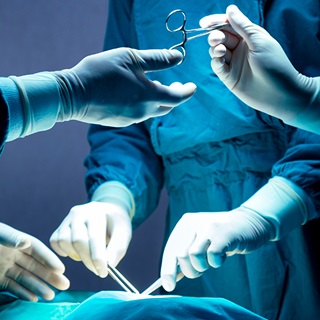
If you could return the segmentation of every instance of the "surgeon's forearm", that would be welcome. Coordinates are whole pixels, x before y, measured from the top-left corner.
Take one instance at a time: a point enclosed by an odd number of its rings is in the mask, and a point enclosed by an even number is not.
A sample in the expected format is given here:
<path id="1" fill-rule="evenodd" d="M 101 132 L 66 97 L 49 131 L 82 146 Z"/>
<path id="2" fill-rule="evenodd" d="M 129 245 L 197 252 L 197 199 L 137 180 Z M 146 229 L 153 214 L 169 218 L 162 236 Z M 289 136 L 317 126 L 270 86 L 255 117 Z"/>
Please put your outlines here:
<path id="1" fill-rule="evenodd" d="M 13 140 L 20 137 L 24 137 L 33 133 L 47 130 L 53 127 L 58 118 L 60 107 L 60 97 L 58 85 L 52 73 L 48 72 L 37 73 L 37 74 L 18 77 L 9 77 L 15 84 L 20 96 L 21 108 L 10 108 L 10 115 L 9 132 L 8 141 Z"/>
<path id="2" fill-rule="evenodd" d="M 99 186 L 95 191 L 92 196 L 91 201 L 103 202 L 107 203 L 108 202 L 114 203 L 120 205 L 127 211 L 132 221 L 135 211 L 135 202 L 132 194 L 128 188 L 123 184 L 117 181 L 108 181 Z"/>
<path id="3" fill-rule="evenodd" d="M 320 134 L 320 77 L 310 78 L 301 75 L 301 81 L 303 89 L 301 94 L 295 92 L 289 93 L 293 95 L 297 95 L 297 100 L 300 105 L 295 109 L 300 110 L 292 119 L 287 119 L 283 121 L 290 125 L 309 131 Z"/>
<path id="4" fill-rule="evenodd" d="M 280 177 L 274 177 L 241 206 L 252 210 L 270 222 L 274 227 L 276 231 L 274 240 L 278 240 L 294 229 L 304 224 L 309 220 L 315 217 L 316 213 L 314 205 L 312 201 L 305 191 L 287 179 Z"/>

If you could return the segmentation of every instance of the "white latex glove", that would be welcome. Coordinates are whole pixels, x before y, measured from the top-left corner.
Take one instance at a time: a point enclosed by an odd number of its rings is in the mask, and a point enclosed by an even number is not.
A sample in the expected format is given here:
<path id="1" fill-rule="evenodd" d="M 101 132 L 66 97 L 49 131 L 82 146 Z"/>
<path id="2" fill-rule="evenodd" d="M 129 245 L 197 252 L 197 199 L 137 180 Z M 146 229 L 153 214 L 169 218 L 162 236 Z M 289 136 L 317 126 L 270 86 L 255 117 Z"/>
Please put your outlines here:
<path id="1" fill-rule="evenodd" d="M 108 275 L 107 266 L 107 262 L 113 266 L 116 266 L 125 254 L 131 240 L 132 232 L 130 216 L 126 208 L 118 203 L 106 203 L 94 201 L 86 204 L 73 207 L 68 215 L 63 221 L 56 231 L 52 235 L 50 239 L 51 245 L 55 252 L 64 257 L 68 256 L 75 261 L 82 261 L 87 268 L 100 277 L 105 277 Z"/>
<path id="2" fill-rule="evenodd" d="M 306 221 L 306 208 L 300 195 L 290 188 L 287 180 L 280 178 L 274 178 L 241 206 L 229 212 L 212 212 L 186 213 L 179 221 L 172 232 L 165 247 L 162 260 L 161 272 L 162 284 L 165 290 L 171 291 L 175 288 L 178 264 L 185 277 L 195 278 L 210 267 L 218 268 L 223 264 L 227 256 L 238 254 L 246 254 L 259 248 L 271 240 L 278 239 Z"/>
<path id="3" fill-rule="evenodd" d="M 174 107 L 188 100 L 197 88 L 193 83 L 182 84 L 176 83 L 172 86 L 166 86 L 147 79 L 145 72 L 170 68 L 179 63 L 183 57 L 178 50 L 138 50 L 127 48 L 120 48 L 85 57 L 81 62 L 71 69 L 55 72 L 45 72 L 32 75 L 10 78 L 17 84 L 23 102 L 24 112 L 24 127 L 19 136 L 25 136 L 35 132 L 49 129 L 58 121 L 78 120 L 82 122 L 98 124 L 115 127 L 126 126 L 134 123 L 143 121 L 150 117 L 165 115 Z M 10 134 L 8 140 L 14 140 L 16 134 Z"/>
<path id="4" fill-rule="evenodd" d="M 239 10 L 236 6 L 232 5 L 227 8 L 227 15 L 212 15 L 201 19 L 200 26 L 205 27 L 228 20 L 232 28 L 227 28 L 223 31 L 214 30 L 209 36 L 208 40 L 211 47 L 210 52 L 212 59 L 211 65 L 213 70 L 228 88 L 239 98 L 251 107 L 282 119 L 285 123 L 318 133 L 320 133 L 320 78 L 310 78 L 302 75 L 294 68 L 278 42 L 263 28 L 253 23 L 245 16 Z"/>
<path id="5" fill-rule="evenodd" d="M 65 270 L 64 266 L 55 254 L 45 246 L 42 242 L 35 238 L 12 228 L 4 224 L 0 223 L 0 290 L 7 291 L 22 299 L 32 301 L 38 301 L 38 296 L 48 300 L 54 299 L 54 291 L 47 285 L 49 284 L 60 290 L 66 290 L 69 286 L 69 280 L 63 274 Z"/>

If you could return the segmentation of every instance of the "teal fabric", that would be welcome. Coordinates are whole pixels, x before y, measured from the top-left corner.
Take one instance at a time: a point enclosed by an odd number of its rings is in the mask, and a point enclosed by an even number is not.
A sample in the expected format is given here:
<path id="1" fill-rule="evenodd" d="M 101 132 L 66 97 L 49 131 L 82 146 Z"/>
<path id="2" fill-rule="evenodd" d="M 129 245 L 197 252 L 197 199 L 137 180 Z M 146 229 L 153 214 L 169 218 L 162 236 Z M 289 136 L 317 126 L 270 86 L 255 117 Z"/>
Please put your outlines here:
<path id="1" fill-rule="evenodd" d="M 104 291 L 97 293 L 82 291 L 69 291 L 59 293 L 53 301 L 47 302 L 41 301 L 36 303 L 18 300 L 9 295 L 4 294 L 0 294 L 0 319 L 5 320 L 71 320 L 80 319 L 91 320 L 100 320 L 104 319 L 109 320 L 141 319 L 156 320 L 164 319 L 189 320 L 214 319 L 229 320 L 233 319 L 240 320 L 263 320 L 263 318 L 235 304 L 223 299 L 168 296 L 150 296 L 144 297 L 117 291 Z"/>
<path id="2" fill-rule="evenodd" d="M 100 184 L 110 180 L 116 180 L 125 184 L 133 193 L 136 204 L 136 212 L 133 223 L 135 228 L 146 219 L 156 208 L 161 190 L 165 184 L 169 197 L 169 206 L 166 222 L 165 241 L 180 217 L 187 212 L 228 211 L 243 203 L 273 176 L 284 177 L 304 190 L 318 209 L 320 201 L 320 137 L 285 125 L 279 120 L 249 108 L 234 97 L 213 73 L 210 67 L 207 39 L 203 38 L 186 43 L 187 55 L 183 64 L 168 70 L 149 74 L 150 78 L 159 80 L 163 83 L 195 81 L 198 88 L 194 97 L 165 116 L 125 128 L 106 128 L 92 125 L 88 136 L 92 151 L 86 160 L 87 172 L 86 181 L 89 197 Z M 277 242 L 271 243 L 250 254 L 231 256 L 221 268 L 208 270 L 202 277 L 192 280 L 184 279 L 179 282 L 174 295 L 224 298 L 269 319 L 285 320 L 290 319 L 318 319 L 320 312 L 320 246 L 319 219 L 314 219 Z M 181 40 L 165 30 L 165 20 L 171 10 L 181 8 L 186 12 L 188 19 L 187 24 L 189 28 L 197 27 L 199 19 L 208 14 L 225 12 L 227 5 L 234 3 L 254 22 L 267 26 L 281 43 L 300 72 L 311 76 L 320 75 L 320 60 L 316 57 L 320 49 L 319 34 L 319 0 L 275 0 L 271 1 L 247 0 L 194 1 L 178 0 L 110 0 L 108 25 L 105 41 L 105 49 L 122 46 L 141 48 L 168 48 Z M 310 218 L 318 218 L 318 210 Z"/>
<path id="3" fill-rule="evenodd" d="M 74 320 L 82 318 L 88 320 L 123 320 L 127 319 L 136 320 L 140 320 L 144 319 L 151 320 L 207 320 L 262 320 L 263 318 L 228 301 L 223 299 L 213 298 L 203 298 L 170 296 L 151 296 L 143 297 L 123 292 L 101 292 L 86 300 L 65 319 L 70 320 Z"/>
<path id="4" fill-rule="evenodd" d="M 0 99 L 0 109 L 2 110 L 7 109 L 8 117 L 6 120 L 7 122 L 4 127 L 2 123 L 5 117 L 1 111 L 0 128 L 5 128 L 6 134 L 10 136 L 10 134 L 17 132 L 16 136 L 21 132 L 23 125 L 23 111 L 22 100 L 21 102 L 19 91 L 12 79 L 5 77 L 0 77 L 0 93 L 3 97 L 3 103 Z M 0 137 L 1 141 L 6 141 L 2 139 L 2 135 L 0 132 Z M 7 139 L 10 137 L 4 137 Z"/>
<path id="5" fill-rule="evenodd" d="M 4 293 L 0 294 L 0 319 L 7 320 L 63 320 L 85 300 L 95 293 L 87 291 L 67 291 L 63 292 L 57 293 L 55 299 L 49 302 L 41 300 L 37 303 L 20 300 L 13 297 L 9 294 Z"/>
<path id="6" fill-rule="evenodd" d="M 9 106 L 5 97 L 2 90 L 2 88 L 0 85 L 0 156 L 2 152 L 4 147 L 4 143 L 6 139 L 8 133 L 9 125 Z"/>

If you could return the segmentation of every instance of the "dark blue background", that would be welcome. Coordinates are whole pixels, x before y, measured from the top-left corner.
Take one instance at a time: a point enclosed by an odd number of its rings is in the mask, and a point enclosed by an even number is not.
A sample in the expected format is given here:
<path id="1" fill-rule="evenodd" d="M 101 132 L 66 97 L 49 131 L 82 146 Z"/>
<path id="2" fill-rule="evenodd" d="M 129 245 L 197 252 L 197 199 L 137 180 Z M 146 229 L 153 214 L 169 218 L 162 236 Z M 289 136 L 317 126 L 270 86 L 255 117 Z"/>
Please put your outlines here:
<path id="1" fill-rule="evenodd" d="M 84 185 L 84 169 L 83 160 L 90 150 L 86 139 L 87 125 L 82 123 L 71 122 L 56 125 L 52 130 L 34 135 L 6 144 L 4 153 L 0 160 L 0 220 L 14 227 L 37 237 L 48 245 L 50 236 L 73 206 L 87 201 Z M 72 67 L 86 55 L 102 51 L 107 14 L 107 0 L 53 0 L 49 1 L 37 0 L 11 0 L 0 2 L 0 35 L 1 39 L 0 60 L 0 76 L 31 74 L 40 71 L 49 71 Z M 164 213 L 167 200 L 163 193 L 160 207 L 152 217 L 134 232 L 133 239 L 126 257 L 119 265 L 119 270 L 125 274 L 141 291 L 158 277 L 158 270 L 164 222 Z M 61 258 L 67 269 L 66 274 L 71 281 L 71 289 L 80 290 L 92 290 L 121 289 L 110 279 L 100 279 L 85 268 L 82 263 L 73 261 L 68 258 Z"/>

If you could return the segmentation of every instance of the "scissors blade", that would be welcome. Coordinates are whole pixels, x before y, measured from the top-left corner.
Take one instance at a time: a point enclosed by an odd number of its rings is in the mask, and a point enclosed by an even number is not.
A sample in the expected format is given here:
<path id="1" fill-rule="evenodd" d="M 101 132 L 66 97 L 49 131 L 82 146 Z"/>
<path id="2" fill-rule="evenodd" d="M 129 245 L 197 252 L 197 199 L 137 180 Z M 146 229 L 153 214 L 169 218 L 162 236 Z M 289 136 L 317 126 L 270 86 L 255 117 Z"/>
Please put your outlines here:
<path id="1" fill-rule="evenodd" d="M 127 292 L 139 294 L 139 292 L 123 275 L 114 267 L 108 264 L 107 266 L 108 272 L 113 279 Z"/>
<path id="2" fill-rule="evenodd" d="M 158 289 L 162 286 L 162 280 L 163 279 L 159 278 L 145 290 L 140 294 L 147 295 L 149 295 Z M 185 275 L 181 272 L 177 273 L 176 282 L 180 281 L 184 276 Z"/>

